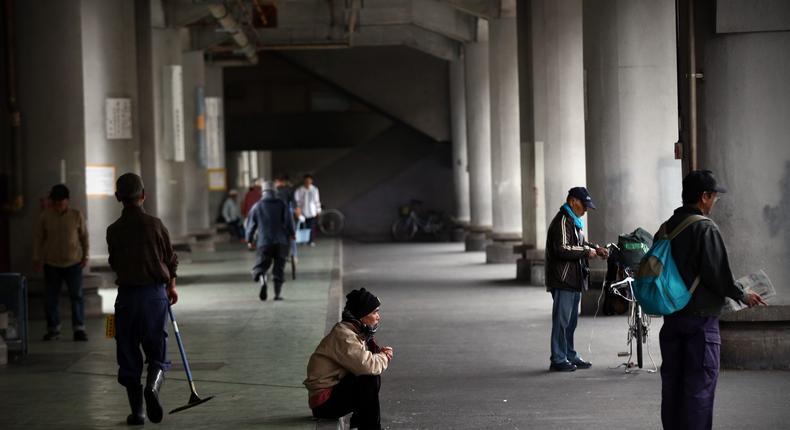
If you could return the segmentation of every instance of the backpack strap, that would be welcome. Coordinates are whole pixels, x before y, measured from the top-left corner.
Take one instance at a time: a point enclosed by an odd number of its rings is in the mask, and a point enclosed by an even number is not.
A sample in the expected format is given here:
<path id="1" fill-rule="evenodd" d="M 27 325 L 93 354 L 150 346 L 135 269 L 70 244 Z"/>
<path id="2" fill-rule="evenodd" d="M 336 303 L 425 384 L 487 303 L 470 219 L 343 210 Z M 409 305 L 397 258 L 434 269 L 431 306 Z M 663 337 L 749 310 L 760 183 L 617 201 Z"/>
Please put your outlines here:
<path id="1" fill-rule="evenodd" d="M 701 215 L 691 215 L 683 220 L 667 237 L 670 241 L 676 237 L 689 226 L 699 221 L 710 219 Z M 699 274 L 694 280 L 689 290 L 690 294 L 693 294 L 697 287 L 698 287 L 701 279 Z M 666 224 L 662 225 L 662 227 L 665 231 L 666 227 Z"/>

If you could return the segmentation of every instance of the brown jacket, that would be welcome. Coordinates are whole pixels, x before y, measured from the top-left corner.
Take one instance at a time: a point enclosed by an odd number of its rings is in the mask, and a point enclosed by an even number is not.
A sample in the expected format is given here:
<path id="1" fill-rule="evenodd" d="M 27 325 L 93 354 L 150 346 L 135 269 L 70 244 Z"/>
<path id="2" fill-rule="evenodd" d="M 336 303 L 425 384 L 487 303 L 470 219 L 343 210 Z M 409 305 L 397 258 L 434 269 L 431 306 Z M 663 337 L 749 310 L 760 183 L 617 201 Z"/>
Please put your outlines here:
<path id="1" fill-rule="evenodd" d="M 362 337 L 350 322 L 339 322 L 333 328 L 322 340 L 309 360 L 307 368 L 307 379 L 303 382 L 309 391 L 310 407 L 319 406 L 328 396 L 321 396 L 337 384 L 344 377 L 349 373 L 356 375 L 380 375 L 386 370 L 389 363 L 387 356 L 383 353 L 373 353 L 368 350 Z"/>
<path id="2" fill-rule="evenodd" d="M 120 286 L 137 286 L 167 283 L 173 278 L 177 278 L 176 271 L 178 263 L 177 256 L 172 248 L 167 229 L 158 218 L 146 214 L 141 207 L 125 207 L 120 218 L 107 228 L 107 239 L 109 254 L 109 263 L 112 269 L 117 274 L 116 284 Z"/>
<path id="3" fill-rule="evenodd" d="M 88 234 L 84 218 L 80 211 L 75 209 L 68 209 L 64 214 L 50 208 L 41 213 L 36 229 L 33 252 L 33 258 L 34 262 L 62 268 L 75 265 L 88 258 L 89 246 Z"/>

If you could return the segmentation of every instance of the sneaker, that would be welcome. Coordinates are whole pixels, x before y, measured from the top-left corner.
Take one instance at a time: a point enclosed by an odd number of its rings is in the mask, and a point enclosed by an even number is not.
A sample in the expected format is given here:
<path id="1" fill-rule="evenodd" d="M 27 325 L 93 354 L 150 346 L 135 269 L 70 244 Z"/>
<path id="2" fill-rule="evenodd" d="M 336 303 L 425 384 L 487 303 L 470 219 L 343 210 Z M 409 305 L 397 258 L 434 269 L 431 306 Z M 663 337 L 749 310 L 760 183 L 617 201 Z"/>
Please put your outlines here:
<path id="1" fill-rule="evenodd" d="M 586 361 L 579 357 L 575 358 L 577 359 L 571 360 L 572 364 L 576 366 L 577 369 L 589 369 L 592 365 L 590 362 Z"/>
<path id="2" fill-rule="evenodd" d="M 577 366 L 567 361 L 564 362 L 560 363 L 552 363 L 550 366 L 550 371 L 565 372 L 572 372 L 576 370 Z"/>
<path id="3" fill-rule="evenodd" d="M 88 339 L 85 331 L 83 330 L 76 330 L 75 332 L 74 330 L 73 340 L 76 341 L 88 341 Z"/>
<path id="4" fill-rule="evenodd" d="M 56 332 L 52 331 L 46 333 L 43 338 L 44 341 L 56 340 L 60 338 L 60 332 Z"/>

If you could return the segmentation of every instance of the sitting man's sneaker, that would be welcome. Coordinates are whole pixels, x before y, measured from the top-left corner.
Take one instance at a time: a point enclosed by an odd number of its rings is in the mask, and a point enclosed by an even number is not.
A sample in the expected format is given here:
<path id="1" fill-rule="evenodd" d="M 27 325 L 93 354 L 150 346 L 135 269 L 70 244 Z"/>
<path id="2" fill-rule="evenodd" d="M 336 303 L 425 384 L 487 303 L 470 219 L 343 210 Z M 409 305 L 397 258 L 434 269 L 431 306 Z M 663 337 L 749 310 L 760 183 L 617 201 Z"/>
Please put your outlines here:
<path id="1" fill-rule="evenodd" d="M 44 335 L 43 340 L 46 341 L 55 340 L 59 339 L 60 335 L 60 331 L 49 331 Z"/>
<path id="2" fill-rule="evenodd" d="M 571 360 L 572 364 L 576 366 L 577 369 L 589 369 L 592 365 L 590 362 L 586 361 L 579 357 L 575 358 L 577 359 Z"/>
<path id="3" fill-rule="evenodd" d="M 88 341 L 88 339 L 85 330 L 76 330 L 75 332 L 74 330 L 73 340 L 76 341 Z"/>
<path id="4" fill-rule="evenodd" d="M 551 371 L 564 372 L 572 372 L 576 370 L 577 366 L 567 361 L 560 363 L 553 363 L 549 366 Z"/>

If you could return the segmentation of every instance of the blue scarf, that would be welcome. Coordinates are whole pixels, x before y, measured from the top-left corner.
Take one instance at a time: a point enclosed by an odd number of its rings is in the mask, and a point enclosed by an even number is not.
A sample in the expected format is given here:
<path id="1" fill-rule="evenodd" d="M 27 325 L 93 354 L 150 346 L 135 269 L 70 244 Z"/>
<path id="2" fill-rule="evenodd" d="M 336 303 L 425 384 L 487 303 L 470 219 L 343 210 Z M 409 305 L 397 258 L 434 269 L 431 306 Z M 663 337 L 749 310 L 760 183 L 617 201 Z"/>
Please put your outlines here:
<path id="1" fill-rule="evenodd" d="M 584 230 L 584 224 L 582 219 L 577 216 L 576 215 L 571 208 L 568 203 L 565 203 L 562 208 L 563 208 L 574 221 L 575 226 L 580 230 Z"/>

